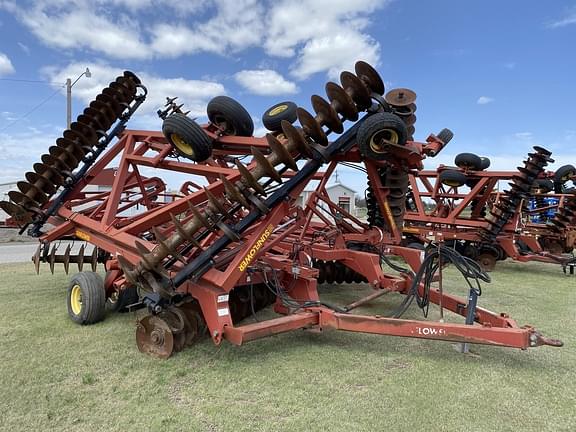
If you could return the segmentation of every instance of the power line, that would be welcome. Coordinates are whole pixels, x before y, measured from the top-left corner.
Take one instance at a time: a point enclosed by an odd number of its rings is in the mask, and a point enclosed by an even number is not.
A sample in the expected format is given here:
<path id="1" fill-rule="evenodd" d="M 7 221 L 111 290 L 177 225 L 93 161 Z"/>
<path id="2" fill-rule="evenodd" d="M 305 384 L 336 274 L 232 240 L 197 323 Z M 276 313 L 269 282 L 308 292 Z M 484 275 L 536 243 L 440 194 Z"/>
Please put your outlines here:
<path id="1" fill-rule="evenodd" d="M 35 83 L 59 85 L 64 85 L 60 82 L 57 82 L 41 80 L 30 80 L 24 79 L 4 78 L 0 78 L 0 81 L 22 82 L 25 83 Z"/>
<path id="2" fill-rule="evenodd" d="M 46 103 L 59 92 L 61 88 L 65 88 L 64 87 L 63 85 L 62 87 L 57 89 L 45 99 L 31 109 L 22 116 L 19 118 L 13 121 L 1 129 L 0 130 L 1 133 L 13 125 L 19 122 L 27 117 Z"/>

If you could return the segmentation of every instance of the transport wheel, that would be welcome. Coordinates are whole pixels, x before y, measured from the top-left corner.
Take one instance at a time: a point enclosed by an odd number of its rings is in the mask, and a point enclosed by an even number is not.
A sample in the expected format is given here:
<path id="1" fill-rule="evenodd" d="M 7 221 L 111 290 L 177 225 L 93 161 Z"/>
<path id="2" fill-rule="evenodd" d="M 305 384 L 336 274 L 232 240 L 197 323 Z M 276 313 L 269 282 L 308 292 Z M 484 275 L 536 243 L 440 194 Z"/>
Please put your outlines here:
<path id="1" fill-rule="evenodd" d="M 564 193 L 565 189 L 565 184 L 571 177 L 576 176 L 576 168 L 572 165 L 564 165 L 557 169 L 554 175 L 554 189 L 556 193 Z"/>
<path id="2" fill-rule="evenodd" d="M 99 274 L 92 272 L 80 272 L 72 277 L 67 292 L 67 307 L 70 318 L 75 322 L 82 325 L 93 324 L 100 321 L 104 318 L 105 308 L 105 293 L 104 282 Z"/>
<path id="3" fill-rule="evenodd" d="M 436 135 L 438 139 L 439 139 L 445 144 L 449 143 L 452 139 L 454 135 L 452 131 L 448 128 L 444 128 Z"/>
<path id="4" fill-rule="evenodd" d="M 480 170 L 484 170 L 490 167 L 491 163 L 490 159 L 487 157 L 480 157 L 481 161 Z"/>
<path id="5" fill-rule="evenodd" d="M 202 162 L 211 156 L 212 152 L 212 141 L 200 126 L 195 121 L 183 114 L 179 113 L 174 113 L 164 120 L 162 127 L 163 134 L 178 154 L 195 162 Z"/>
<path id="6" fill-rule="evenodd" d="M 475 170 L 481 170 L 482 164 L 482 160 L 478 155 L 471 153 L 460 153 L 455 158 L 455 163 L 458 167 L 470 169 Z"/>
<path id="7" fill-rule="evenodd" d="M 230 97 L 224 96 L 217 96 L 208 103 L 207 110 L 208 117 L 211 122 L 222 129 L 225 135 L 240 136 L 252 136 L 254 129 L 253 121 L 250 115 L 240 103 Z"/>
<path id="8" fill-rule="evenodd" d="M 277 104 L 269 108 L 262 117 L 262 124 L 269 130 L 275 132 L 282 131 L 281 122 L 285 120 L 292 124 L 297 120 L 297 106 L 294 102 L 286 101 Z"/>
<path id="9" fill-rule="evenodd" d="M 138 303 L 139 298 L 137 290 L 135 286 L 130 286 L 118 292 L 114 292 L 112 296 L 106 299 L 106 310 L 109 312 L 118 312 L 122 313 L 128 311 L 127 307 L 133 304 Z"/>
<path id="10" fill-rule="evenodd" d="M 407 137 L 407 129 L 401 118 L 394 114 L 382 112 L 372 115 L 363 122 L 359 128 L 357 135 L 357 142 L 361 153 L 366 159 L 381 160 L 385 160 L 394 146 L 402 146 L 406 143 Z"/>
<path id="11" fill-rule="evenodd" d="M 454 170 L 446 170 L 441 172 L 439 178 L 441 183 L 448 186 L 453 187 L 457 187 L 462 186 L 466 183 L 467 179 L 466 175 L 460 171 Z"/>

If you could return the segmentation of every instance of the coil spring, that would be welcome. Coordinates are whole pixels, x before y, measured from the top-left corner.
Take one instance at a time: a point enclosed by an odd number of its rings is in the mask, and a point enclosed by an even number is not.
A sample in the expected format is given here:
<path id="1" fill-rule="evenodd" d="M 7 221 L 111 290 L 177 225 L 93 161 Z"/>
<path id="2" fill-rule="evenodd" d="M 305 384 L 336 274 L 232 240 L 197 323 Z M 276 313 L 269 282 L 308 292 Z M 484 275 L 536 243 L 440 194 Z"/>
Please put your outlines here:
<path id="1" fill-rule="evenodd" d="M 529 153 L 526 161 L 524 161 L 524 167 L 517 167 L 519 173 L 512 178 L 509 191 L 507 191 L 506 196 L 502 198 L 494 205 L 486 219 L 489 224 L 489 227 L 483 227 L 479 234 L 483 241 L 490 243 L 495 241 L 498 235 L 516 212 L 522 200 L 529 197 L 534 181 L 544 170 L 544 168 L 548 163 L 554 161 L 550 158 L 551 152 L 538 146 L 534 146 L 535 153 Z"/>
<path id="2" fill-rule="evenodd" d="M 378 169 L 381 185 L 389 190 L 387 201 L 395 223 L 397 227 L 402 228 L 406 206 L 406 200 L 409 184 L 409 178 L 408 173 L 399 168 L 391 167 L 383 167 Z M 376 199 L 370 180 L 368 180 L 368 186 L 366 194 L 366 200 L 368 211 L 368 222 L 370 226 L 385 227 L 385 220 L 381 213 L 379 204 Z"/>

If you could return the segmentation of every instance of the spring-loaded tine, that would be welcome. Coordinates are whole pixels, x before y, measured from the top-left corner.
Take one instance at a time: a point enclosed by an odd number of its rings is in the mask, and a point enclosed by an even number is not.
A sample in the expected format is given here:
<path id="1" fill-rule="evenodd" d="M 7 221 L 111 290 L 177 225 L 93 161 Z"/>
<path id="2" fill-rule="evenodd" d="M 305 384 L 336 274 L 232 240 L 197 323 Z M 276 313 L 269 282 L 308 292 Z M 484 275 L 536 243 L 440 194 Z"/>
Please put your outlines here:
<path id="1" fill-rule="evenodd" d="M 302 132 L 302 130 L 295 127 L 289 122 L 285 120 L 282 120 L 281 125 L 282 131 L 288 142 L 287 147 L 287 151 L 292 151 L 296 150 L 302 155 L 307 156 L 311 156 L 311 149 L 310 144 L 306 140 Z"/>
<path id="2" fill-rule="evenodd" d="M 273 154 L 283 163 L 289 168 L 297 172 L 298 167 L 294 159 L 290 153 L 287 149 L 273 134 L 267 133 L 266 138 L 269 146 Z"/>
<path id="3" fill-rule="evenodd" d="M 297 110 L 297 116 L 299 121 L 302 126 L 304 133 L 311 138 L 317 143 L 324 146 L 328 144 L 328 139 L 320 124 L 316 120 L 309 112 L 302 108 L 298 107 Z"/>
<path id="4" fill-rule="evenodd" d="M 68 274 L 69 272 L 70 256 L 71 250 L 71 246 L 72 245 L 68 244 L 65 250 L 65 252 L 63 258 L 63 262 L 65 273 Z"/>
<path id="5" fill-rule="evenodd" d="M 382 95 L 385 93 L 385 87 L 384 83 L 382 79 L 376 70 L 369 64 L 363 61 L 358 61 L 355 65 L 355 70 L 356 74 L 361 81 L 365 84 L 369 91 Z"/>
<path id="6" fill-rule="evenodd" d="M 205 187 L 204 186 L 204 191 L 211 206 L 213 210 L 215 210 L 222 215 L 226 217 L 228 217 L 229 216 L 227 211 L 220 200 L 215 197 L 210 190 Z"/>
<path id="7" fill-rule="evenodd" d="M 37 275 L 39 274 L 40 264 L 41 260 L 40 259 L 42 247 L 42 243 L 40 243 L 34 254 L 32 258 L 33 264 L 34 262 L 34 267 Z"/>
<path id="8" fill-rule="evenodd" d="M 76 262 L 77 262 L 78 270 L 81 272 L 83 268 L 84 258 L 85 246 L 86 245 L 82 244 L 79 249 Z"/>
<path id="9" fill-rule="evenodd" d="M 50 252 L 49 259 L 49 267 L 52 275 L 53 273 L 54 275 L 54 266 L 56 258 L 56 254 L 57 246 L 55 245 L 54 244 Z"/>
<path id="10" fill-rule="evenodd" d="M 251 187 L 255 192 L 260 194 L 265 195 L 265 189 L 258 182 L 247 168 L 246 166 L 241 163 L 237 158 L 235 163 L 240 173 L 242 178 L 247 186 Z"/>
<path id="11" fill-rule="evenodd" d="M 340 76 L 340 81 L 342 86 L 346 92 L 352 99 L 356 105 L 359 111 L 363 111 L 371 107 L 372 103 L 371 97 L 364 83 L 354 74 L 348 71 L 343 71 Z"/>
<path id="12" fill-rule="evenodd" d="M 264 171 L 265 175 L 281 184 L 282 180 L 280 175 L 271 163 L 269 159 L 264 156 L 257 148 L 253 147 L 252 146 L 251 151 L 253 157 L 256 161 L 257 165 Z"/>
<path id="13" fill-rule="evenodd" d="M 190 203 L 188 201 L 189 208 L 190 210 L 193 214 L 196 219 L 205 227 L 210 230 L 213 228 L 212 224 L 208 221 L 204 215 L 194 206 Z"/>
<path id="14" fill-rule="evenodd" d="M 311 98 L 312 106 L 317 115 L 316 119 L 319 123 L 328 127 L 332 131 L 339 134 L 342 133 L 344 129 L 343 124 L 334 108 L 330 103 L 321 97 L 317 95 L 313 95 Z"/>
<path id="15" fill-rule="evenodd" d="M 244 208 L 249 208 L 249 204 L 245 197 L 242 194 L 238 188 L 234 185 L 222 174 L 219 175 L 220 179 L 224 186 L 226 194 L 230 201 L 240 203 Z"/>
<path id="16" fill-rule="evenodd" d="M 325 87 L 326 93 L 330 102 L 334 109 L 346 119 L 352 121 L 356 121 L 358 118 L 358 112 L 357 108 L 349 94 L 347 94 L 343 88 L 334 82 L 328 82 Z"/>
<path id="17" fill-rule="evenodd" d="M 149 254 L 150 252 L 146 246 L 139 241 L 137 240 L 136 239 L 135 244 L 136 248 L 139 254 L 141 259 L 144 264 L 144 268 L 148 270 L 152 270 L 156 267 L 153 262 L 152 263 L 149 259 Z"/>
<path id="18" fill-rule="evenodd" d="M 168 214 L 170 215 L 171 221 L 179 235 L 183 238 L 188 241 L 191 241 L 193 238 L 193 236 L 188 234 L 185 229 L 183 225 L 181 224 L 173 213 Z"/>

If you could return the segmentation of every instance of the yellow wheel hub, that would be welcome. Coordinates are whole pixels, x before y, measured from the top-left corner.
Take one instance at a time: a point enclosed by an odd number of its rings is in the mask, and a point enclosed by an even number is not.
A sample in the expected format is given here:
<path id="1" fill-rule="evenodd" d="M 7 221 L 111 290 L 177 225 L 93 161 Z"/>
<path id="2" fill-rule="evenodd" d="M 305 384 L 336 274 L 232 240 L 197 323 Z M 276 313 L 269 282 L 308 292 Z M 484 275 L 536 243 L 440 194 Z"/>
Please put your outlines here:
<path id="1" fill-rule="evenodd" d="M 186 143 L 178 134 L 171 134 L 170 138 L 175 147 L 181 152 L 189 156 L 194 156 L 194 151 L 190 144 Z"/>
<path id="2" fill-rule="evenodd" d="M 81 290 L 80 285 L 74 285 L 72 288 L 70 296 L 70 303 L 72 311 L 75 315 L 79 315 L 81 313 L 82 307 L 82 294 Z"/>
<path id="3" fill-rule="evenodd" d="M 283 112 L 287 109 L 288 109 L 288 105 L 284 104 L 283 104 L 274 108 L 268 112 L 268 115 L 272 117 L 273 116 L 277 115 Z"/>
<path id="4" fill-rule="evenodd" d="M 391 129 L 383 129 L 373 135 L 370 140 L 370 149 L 376 153 L 383 153 L 386 151 L 385 146 L 385 142 L 393 144 L 398 144 L 399 140 L 398 134 L 395 130 Z"/>

